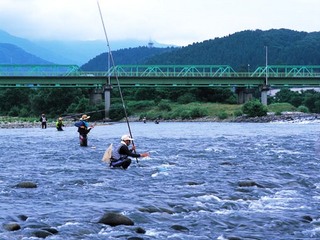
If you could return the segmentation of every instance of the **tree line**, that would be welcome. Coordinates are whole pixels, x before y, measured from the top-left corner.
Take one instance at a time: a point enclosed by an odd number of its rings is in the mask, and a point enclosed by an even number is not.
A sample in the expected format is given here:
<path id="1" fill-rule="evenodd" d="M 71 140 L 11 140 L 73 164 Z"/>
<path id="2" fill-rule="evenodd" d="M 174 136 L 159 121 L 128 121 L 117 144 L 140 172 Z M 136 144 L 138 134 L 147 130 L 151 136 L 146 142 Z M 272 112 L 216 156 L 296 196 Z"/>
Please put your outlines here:
<path id="1" fill-rule="evenodd" d="M 67 88 L 49 88 L 45 89 L 29 88 L 7 88 L 5 89 L 0 89 L 0 115 L 4 116 L 23 117 L 37 117 L 44 113 L 50 118 L 56 118 L 65 115 L 77 115 L 77 113 L 90 112 L 102 109 L 104 105 L 94 105 L 90 104 L 89 95 L 89 89 L 75 88 L 65 89 Z"/>
<path id="2" fill-rule="evenodd" d="M 46 89 L 30 88 L 8 88 L 6 89 L 0 89 L 0 116 L 27 117 L 37 117 L 44 113 L 50 118 L 56 118 L 60 116 L 67 116 L 76 118 L 82 114 L 90 112 L 94 120 L 104 119 L 104 102 L 97 104 L 92 104 L 89 97 L 91 89 L 75 88 L 50 88 Z M 165 109 L 169 110 L 170 106 L 168 103 L 176 103 L 182 105 L 195 102 L 204 103 L 216 103 L 237 104 L 237 96 L 233 90 L 226 88 L 125 88 L 121 91 L 125 101 L 131 102 L 127 108 L 129 114 L 133 114 L 138 111 L 144 108 L 157 107 L 161 110 Z M 288 89 L 282 89 L 273 96 L 268 99 L 268 104 L 279 103 L 289 103 L 299 111 L 315 113 L 320 113 L 320 93 L 314 90 L 304 90 L 299 92 Z M 111 94 L 111 103 L 110 116 L 111 120 L 118 120 L 124 117 L 123 105 L 120 97 L 119 90 L 115 88 Z M 260 98 L 259 92 L 256 92 L 254 96 L 256 100 Z M 195 116 L 203 115 L 204 113 L 194 112 Z"/>

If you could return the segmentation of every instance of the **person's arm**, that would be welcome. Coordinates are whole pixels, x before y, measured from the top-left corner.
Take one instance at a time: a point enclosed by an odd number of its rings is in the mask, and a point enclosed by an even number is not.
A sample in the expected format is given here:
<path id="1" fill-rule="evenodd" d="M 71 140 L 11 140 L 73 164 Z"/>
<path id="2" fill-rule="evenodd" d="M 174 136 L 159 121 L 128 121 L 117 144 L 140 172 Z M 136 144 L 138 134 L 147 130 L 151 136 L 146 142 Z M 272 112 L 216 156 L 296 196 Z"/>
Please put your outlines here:
<path id="1" fill-rule="evenodd" d="M 134 148 L 130 150 L 129 149 L 127 146 L 123 145 L 120 149 L 120 153 L 126 155 L 137 158 L 142 157 L 148 157 L 149 155 L 149 153 L 145 153 L 137 154 L 139 153 L 134 153 L 135 148 Z"/>

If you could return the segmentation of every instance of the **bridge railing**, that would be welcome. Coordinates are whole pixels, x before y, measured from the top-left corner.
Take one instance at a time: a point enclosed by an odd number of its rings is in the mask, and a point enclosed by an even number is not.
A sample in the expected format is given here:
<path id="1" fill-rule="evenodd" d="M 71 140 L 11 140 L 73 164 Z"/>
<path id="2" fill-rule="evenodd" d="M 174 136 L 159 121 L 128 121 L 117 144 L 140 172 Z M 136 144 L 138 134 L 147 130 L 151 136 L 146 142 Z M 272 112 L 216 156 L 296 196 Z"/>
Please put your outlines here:
<path id="1" fill-rule="evenodd" d="M 0 65 L 0 76 L 66 76 L 77 75 L 80 71 L 80 67 L 76 65 L 57 65 L 53 64 L 39 65 L 30 65 L 32 64 L 26 65 L 4 64 L 5 65 Z"/>
<path id="2" fill-rule="evenodd" d="M 319 77 L 320 75 L 320 66 L 316 66 L 312 65 L 308 66 L 292 65 L 269 65 L 271 66 L 258 67 L 254 72 L 250 74 L 250 76 L 255 77 L 267 76 L 272 77 Z"/>
<path id="3" fill-rule="evenodd" d="M 199 77 L 206 77 L 233 76 L 233 77 L 238 75 L 230 66 L 226 65 L 118 65 L 111 68 L 107 73 L 108 76 L 117 76 L 121 77 L 125 76 L 130 77 Z"/>
<path id="4" fill-rule="evenodd" d="M 169 78 L 199 77 L 204 78 L 208 77 L 237 78 L 257 78 L 266 77 L 285 78 L 289 77 L 300 78 L 320 78 L 320 66 L 278 65 L 272 65 L 259 67 L 253 72 L 236 72 L 228 65 L 118 65 L 109 69 L 109 71 L 81 71 L 80 67 L 76 65 L 19 65 L 7 64 L 5 65 L 0 65 L 0 76 L 55 76 L 98 77 L 113 77 L 117 76 L 122 77 L 142 77 L 147 78 L 158 77 Z"/>

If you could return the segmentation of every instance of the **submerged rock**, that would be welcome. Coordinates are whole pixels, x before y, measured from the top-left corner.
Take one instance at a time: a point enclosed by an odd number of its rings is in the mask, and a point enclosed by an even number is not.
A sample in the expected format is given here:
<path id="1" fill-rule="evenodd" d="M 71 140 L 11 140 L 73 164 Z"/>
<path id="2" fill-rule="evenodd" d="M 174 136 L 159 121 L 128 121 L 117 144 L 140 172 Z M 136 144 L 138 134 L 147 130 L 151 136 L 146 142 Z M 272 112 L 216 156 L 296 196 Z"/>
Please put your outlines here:
<path id="1" fill-rule="evenodd" d="M 54 235 L 52 233 L 44 230 L 37 230 L 33 232 L 33 236 L 40 238 L 45 238 L 49 236 Z"/>
<path id="2" fill-rule="evenodd" d="M 226 239 L 230 240 L 242 240 L 242 238 L 234 236 L 231 236 Z"/>
<path id="3" fill-rule="evenodd" d="M 49 232 L 53 234 L 57 234 L 58 232 L 58 230 L 54 228 L 48 227 L 49 228 L 44 228 L 40 229 L 48 232 Z"/>
<path id="4" fill-rule="evenodd" d="M 138 227 L 135 229 L 135 232 L 141 234 L 145 234 L 146 232 L 146 230 L 142 229 L 144 228 Z"/>
<path id="5" fill-rule="evenodd" d="M 154 213 L 163 213 L 174 214 L 174 211 L 164 208 L 160 208 L 152 206 L 144 208 L 139 208 L 139 211 L 143 212 Z"/>
<path id="6" fill-rule="evenodd" d="M 302 217 L 302 221 L 307 222 L 309 223 L 313 221 L 313 218 L 310 216 L 307 215 Z"/>
<path id="7" fill-rule="evenodd" d="M 3 225 L 4 229 L 6 229 L 8 231 L 16 231 L 21 229 L 21 227 L 18 223 L 12 222 L 10 223 L 8 223 Z"/>
<path id="8" fill-rule="evenodd" d="M 98 222 L 99 223 L 100 223 L 112 226 L 125 225 L 134 225 L 134 222 L 129 218 L 121 214 L 117 213 L 116 213 L 110 212 L 112 213 L 107 213 L 102 216 Z"/>
<path id="9" fill-rule="evenodd" d="M 36 183 L 25 181 L 27 182 L 21 182 L 16 185 L 17 188 L 37 188 L 37 184 Z"/>
<path id="10" fill-rule="evenodd" d="M 201 185 L 205 183 L 201 182 L 187 182 L 187 185 L 192 186 Z"/>
<path id="11" fill-rule="evenodd" d="M 29 217 L 23 214 L 20 215 L 18 215 L 18 218 L 23 221 L 26 221 L 28 218 Z"/>
<path id="12" fill-rule="evenodd" d="M 240 181 L 239 183 L 238 181 L 238 186 L 241 187 L 251 187 L 256 186 L 260 188 L 264 188 L 263 186 L 253 181 Z"/>
<path id="13" fill-rule="evenodd" d="M 178 231 L 188 231 L 190 230 L 186 227 L 179 225 L 172 225 L 171 228 Z"/>

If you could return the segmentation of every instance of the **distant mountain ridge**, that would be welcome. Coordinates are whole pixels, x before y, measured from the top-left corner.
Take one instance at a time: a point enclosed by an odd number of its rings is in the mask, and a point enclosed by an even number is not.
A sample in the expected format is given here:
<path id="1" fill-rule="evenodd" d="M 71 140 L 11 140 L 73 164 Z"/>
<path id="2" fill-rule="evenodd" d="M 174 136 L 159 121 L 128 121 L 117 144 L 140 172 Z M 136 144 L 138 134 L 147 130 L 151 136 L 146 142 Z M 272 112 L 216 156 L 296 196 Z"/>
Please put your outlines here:
<path id="1" fill-rule="evenodd" d="M 0 64 L 51 64 L 51 63 L 36 56 L 26 52 L 22 49 L 16 46 L 16 45 L 5 43 L 0 43 Z"/>
<path id="2" fill-rule="evenodd" d="M 49 62 L 56 63 L 59 61 L 62 63 L 65 63 L 69 61 L 71 62 L 72 61 L 68 59 L 58 55 L 52 51 L 46 49 L 28 40 L 21 38 L 13 36 L 4 31 L 0 30 L 0 43 L 5 43 L 17 46 L 18 47 L 23 51 L 42 59 Z M 21 62 L 21 59 L 15 58 L 13 63 L 17 62 Z M 0 62 L 5 62 L 3 61 L 5 60 L 0 58 Z"/>
<path id="3" fill-rule="evenodd" d="M 36 56 L 46 61 L 58 64 L 71 64 L 82 65 L 86 63 L 91 59 L 100 54 L 109 51 L 105 40 L 90 41 L 33 41 L 17 37 L 14 36 L 4 31 L 0 30 L 0 43 L 6 43 L 15 45 L 20 48 L 24 51 Z M 135 40 L 133 39 L 126 40 L 116 41 L 110 43 L 111 49 L 115 51 L 122 48 L 137 47 L 142 46 L 147 46 L 149 42 Z M 154 46 L 161 47 L 165 47 L 167 46 L 154 41 Z M 5 62 L 5 60 L 0 58 L 0 62 Z"/>

